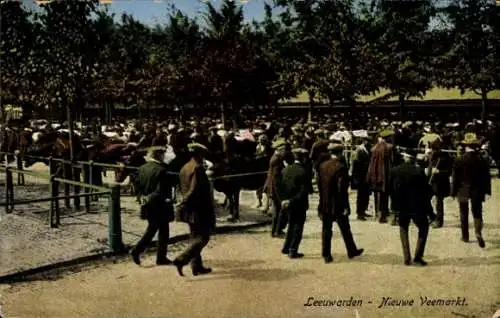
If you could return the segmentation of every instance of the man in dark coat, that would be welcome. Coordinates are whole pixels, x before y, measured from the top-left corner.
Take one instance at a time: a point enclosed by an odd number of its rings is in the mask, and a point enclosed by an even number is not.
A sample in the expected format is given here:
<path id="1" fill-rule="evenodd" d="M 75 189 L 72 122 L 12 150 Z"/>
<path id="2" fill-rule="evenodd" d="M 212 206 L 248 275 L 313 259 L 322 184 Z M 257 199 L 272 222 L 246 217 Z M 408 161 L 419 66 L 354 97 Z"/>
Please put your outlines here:
<path id="1" fill-rule="evenodd" d="M 288 221 L 286 213 L 281 213 L 281 199 L 278 193 L 277 185 L 280 181 L 282 171 L 284 167 L 284 158 L 287 151 L 288 144 L 284 141 L 274 144 L 275 152 L 271 158 L 265 186 L 268 197 L 272 201 L 274 210 L 272 224 L 272 229 L 271 233 L 272 237 L 279 237 L 283 238 L 285 236 L 284 231 Z"/>
<path id="2" fill-rule="evenodd" d="M 202 250 L 209 242 L 211 231 L 215 226 L 215 213 L 213 205 L 212 194 L 210 183 L 203 166 L 203 159 L 208 151 L 206 147 L 200 144 L 195 143 L 188 146 L 192 154 L 192 159 L 181 169 L 179 177 L 182 200 L 176 207 L 176 217 L 183 222 L 188 223 L 190 230 L 191 243 L 185 251 L 175 259 L 173 263 L 177 268 L 179 275 L 183 276 L 182 268 L 190 262 L 193 275 L 197 275 L 210 273 L 212 269 L 203 267 L 201 254 Z"/>
<path id="3" fill-rule="evenodd" d="M 400 236 L 402 244 L 404 260 L 404 265 L 410 265 L 411 261 L 408 232 L 410 221 L 413 221 L 418 228 L 418 238 L 415 253 L 414 262 L 423 266 L 427 265 L 423 258 L 429 227 L 429 218 L 434 220 L 434 214 L 432 210 L 431 198 L 433 194 L 427 178 L 423 169 L 417 166 L 415 162 L 416 153 L 408 150 L 404 155 L 405 162 L 402 164 L 391 169 L 391 173 L 390 184 L 392 205 L 399 216 L 398 220 L 400 229 Z"/>
<path id="4" fill-rule="evenodd" d="M 151 242 L 158 231 L 158 246 L 156 262 L 157 265 L 168 265 L 172 263 L 167 257 L 167 247 L 169 239 L 169 222 L 173 222 L 174 218 L 172 199 L 172 187 L 170 181 L 171 178 L 167 175 L 167 166 L 161 161 L 166 148 L 160 147 L 151 147 L 147 156 L 149 162 L 143 165 L 139 168 L 135 186 L 138 201 L 141 205 L 141 218 L 147 220 L 148 224 L 146 231 L 140 240 L 130 253 L 134 262 L 140 266 L 140 255 L 147 247 Z"/>
<path id="5" fill-rule="evenodd" d="M 332 144 L 327 147 L 331 154 L 330 158 L 322 162 L 319 166 L 318 180 L 319 190 L 319 203 L 318 212 L 319 216 L 322 221 L 322 253 L 325 263 L 329 263 L 333 261 L 331 253 L 331 246 L 333 222 L 337 222 L 343 237 L 346 246 L 348 257 L 351 258 L 361 255 L 364 250 L 357 248 L 352 235 L 349 222 L 348 197 L 349 176 L 347 166 L 339 159 L 343 151 L 343 147 L 339 144 Z"/>
<path id="6" fill-rule="evenodd" d="M 450 195 L 451 188 L 450 179 L 453 163 L 453 161 L 449 153 L 442 151 L 442 143 L 439 139 L 430 144 L 431 152 L 427 155 L 428 160 L 426 162 L 426 174 L 432 187 L 436 202 L 435 209 L 437 216 L 436 220 L 433 224 L 433 227 L 440 228 L 443 226 L 444 218 L 444 199 Z"/>
<path id="7" fill-rule="evenodd" d="M 367 177 L 371 154 L 369 145 L 371 138 L 368 136 L 361 138 L 361 143 L 355 150 L 352 162 L 352 180 L 351 185 L 352 189 L 356 189 L 357 191 L 356 211 L 358 220 L 366 220 L 366 218 L 372 216 L 366 213 L 368 208 L 370 193 L 370 189 L 369 185 L 366 181 Z"/>
<path id="8" fill-rule="evenodd" d="M 468 226 L 469 210 L 469 200 L 471 203 L 471 208 L 474 221 L 475 232 L 478 243 L 481 248 L 485 248 L 485 243 L 482 237 L 483 220 L 482 215 L 482 204 L 487 196 L 491 195 L 491 178 L 489 172 L 489 164 L 478 154 L 479 141 L 471 135 L 470 138 L 466 138 L 462 143 L 465 147 L 465 152 L 461 157 L 456 160 L 453 170 L 452 177 L 452 186 L 451 197 L 457 197 L 459 204 L 462 237 L 462 241 L 469 242 L 469 230 Z"/>
<path id="9" fill-rule="evenodd" d="M 387 189 L 390 176 L 390 170 L 393 165 L 394 159 L 393 146 L 390 142 L 394 132 L 389 130 L 385 130 L 380 133 L 379 142 L 372 148 L 370 161 L 368 169 L 367 182 L 369 184 L 375 195 L 375 206 L 376 214 L 379 218 L 379 223 L 387 223 L 387 218 L 389 215 L 389 206 L 388 202 L 389 198 Z"/>
<path id="10" fill-rule="evenodd" d="M 308 201 L 308 197 L 311 187 L 311 177 L 304 165 L 304 155 L 309 152 L 305 149 L 299 148 L 293 150 L 293 155 L 288 155 L 286 160 L 288 164 L 282 171 L 282 178 L 278 188 L 282 206 L 283 213 L 287 213 L 288 217 L 288 229 L 284 245 L 282 251 L 283 254 L 287 254 L 290 258 L 298 258 L 303 257 L 303 254 L 298 252 L 299 245 L 301 241 L 306 217 L 306 213 L 309 207 Z"/>

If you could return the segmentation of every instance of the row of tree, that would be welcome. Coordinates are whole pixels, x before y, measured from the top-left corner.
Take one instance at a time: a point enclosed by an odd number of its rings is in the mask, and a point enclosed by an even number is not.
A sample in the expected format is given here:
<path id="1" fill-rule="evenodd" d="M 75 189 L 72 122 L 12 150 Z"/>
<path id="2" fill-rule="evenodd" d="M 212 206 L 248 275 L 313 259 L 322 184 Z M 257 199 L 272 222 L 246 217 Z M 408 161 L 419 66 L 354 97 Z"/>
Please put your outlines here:
<path id="1" fill-rule="evenodd" d="M 50 2 L 34 12 L 28 11 L 18 1 L 3 1 L 0 6 L 1 18 L 0 50 L 1 68 L 1 96 L 4 105 L 9 103 L 57 110 L 67 107 L 78 113 L 88 103 L 111 108 L 117 104 L 146 106 L 151 105 L 170 105 L 237 109 L 245 105 L 275 105 L 282 99 L 294 97 L 303 91 L 309 94 L 311 106 L 320 99 L 326 99 L 332 104 L 339 102 L 355 107 L 357 96 L 377 93 L 380 89 L 386 89 L 399 98 L 402 109 L 408 97 L 423 95 L 434 86 L 472 90 L 481 95 L 486 106 L 488 92 L 500 87 L 500 9 L 491 0 L 453 0 L 446 6 L 439 6 L 431 0 L 411 1 L 377 0 L 276 0 L 265 6 L 265 18 L 261 21 L 245 22 L 242 8 L 233 1 L 223 1 L 218 9 L 208 2 L 203 17 L 194 20 L 175 8 L 167 10 L 169 22 L 163 25 L 148 26 L 125 14 L 118 20 L 96 0 L 82 1 L 62 0 Z M 274 6 L 281 8 L 276 16 L 272 14 Z"/>

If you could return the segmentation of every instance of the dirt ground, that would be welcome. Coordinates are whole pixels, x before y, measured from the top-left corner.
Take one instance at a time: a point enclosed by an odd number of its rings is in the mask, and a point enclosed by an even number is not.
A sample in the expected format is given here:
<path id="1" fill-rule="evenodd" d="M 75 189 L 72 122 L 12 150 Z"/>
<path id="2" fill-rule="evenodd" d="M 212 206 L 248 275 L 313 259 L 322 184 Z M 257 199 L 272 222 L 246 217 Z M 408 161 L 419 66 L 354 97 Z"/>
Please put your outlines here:
<path id="1" fill-rule="evenodd" d="M 351 226 L 357 246 L 366 250 L 364 254 L 352 260 L 348 259 L 337 227 L 334 228 L 333 263 L 325 265 L 320 256 L 321 240 L 321 224 L 313 208 L 309 213 L 300 250 L 306 255 L 303 259 L 291 260 L 279 253 L 284 241 L 270 237 L 268 228 L 242 233 L 214 237 L 204 253 L 205 265 L 213 268 L 213 273 L 193 278 L 189 268 L 185 268 L 186 277 L 179 277 L 173 267 L 154 267 L 154 254 L 146 255 L 141 268 L 128 259 L 94 264 L 81 270 L 50 274 L 26 282 L 0 286 L 0 303 L 4 318 L 31 317 L 91 318 L 164 317 L 172 318 L 277 317 L 401 317 L 405 318 L 416 317 L 470 317 L 491 318 L 500 306 L 500 181 L 493 179 L 493 196 L 486 202 L 484 215 L 486 248 L 481 250 L 474 240 L 469 243 L 461 243 L 457 203 L 450 200 L 445 201 L 445 228 L 431 229 L 425 256 L 429 267 L 403 266 L 398 227 L 371 221 L 357 221 L 351 215 Z M 175 257 L 187 243 L 171 247 L 169 258 Z M 404 306 L 380 306 L 382 302 L 390 303 L 395 300 L 405 302 Z M 416 230 L 411 227 L 411 249 L 415 248 Z M 317 196 L 313 195 L 310 200 L 311 207 L 317 206 Z M 322 300 L 327 301 L 325 306 L 319 305 Z M 474 237 L 471 219 L 471 238 Z M 422 299 L 430 302 L 422 306 Z M 351 194 L 351 205 L 356 198 Z"/>
<path id="2" fill-rule="evenodd" d="M 347 259 L 344 245 L 335 227 L 333 246 L 334 263 L 324 264 L 320 256 L 321 226 L 315 215 L 310 215 L 300 250 L 306 254 L 303 259 L 291 260 L 280 253 L 283 240 L 271 238 L 267 228 L 250 232 L 214 237 L 204 253 L 205 265 L 213 268 L 213 273 L 196 277 L 192 276 L 189 267 L 185 268 L 186 277 L 179 277 L 173 267 L 154 267 L 154 254 L 146 255 L 141 268 L 127 259 L 113 263 L 109 262 L 74 273 L 51 276 L 28 282 L 0 286 L 1 300 L 5 317 L 76 317 L 121 317 L 219 318 L 224 317 L 458 317 L 491 317 L 500 307 L 500 241 L 498 218 L 490 215 L 485 232 L 487 248 L 480 249 L 476 242 L 464 243 L 460 241 L 456 221 L 450 220 L 446 228 L 431 230 L 426 255 L 429 267 L 403 266 L 397 227 L 369 221 L 351 221 L 353 232 L 359 247 L 365 248 L 365 254 L 352 260 Z M 413 305 L 379 307 L 385 298 L 413 300 Z M 347 300 L 343 306 L 304 306 L 319 300 Z M 421 296 L 431 301 L 435 299 L 455 299 L 454 303 L 448 302 L 448 306 L 422 305 Z M 181 248 L 173 248 L 171 258 L 180 252 Z M 412 228 L 412 249 L 417 232 Z"/>

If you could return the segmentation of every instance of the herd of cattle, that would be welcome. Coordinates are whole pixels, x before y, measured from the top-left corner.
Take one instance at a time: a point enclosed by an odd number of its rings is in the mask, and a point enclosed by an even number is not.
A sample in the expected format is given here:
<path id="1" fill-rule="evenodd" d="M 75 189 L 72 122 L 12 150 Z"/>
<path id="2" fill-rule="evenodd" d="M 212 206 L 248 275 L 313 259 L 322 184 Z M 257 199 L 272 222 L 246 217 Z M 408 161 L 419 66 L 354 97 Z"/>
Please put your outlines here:
<path id="1" fill-rule="evenodd" d="M 111 164 L 124 164 L 123 168 L 117 169 L 115 176 L 117 182 L 123 182 L 127 175 L 133 177 L 134 169 L 129 167 L 138 167 L 145 162 L 144 156 L 150 146 L 164 146 L 168 148 L 166 158 L 173 173 L 178 173 L 183 165 L 189 160 L 187 145 L 191 142 L 198 142 L 207 146 L 211 151 L 207 159 L 211 163 L 215 190 L 224 193 L 229 200 L 230 213 L 237 219 L 239 194 L 240 189 L 259 190 L 265 185 L 270 159 L 273 153 L 273 141 L 282 138 L 291 143 L 293 147 L 301 147 L 309 150 L 314 161 L 314 145 L 317 141 L 335 139 L 342 141 L 348 150 L 357 144 L 357 139 L 371 132 L 366 130 L 347 130 L 343 123 L 322 122 L 306 123 L 289 123 L 267 122 L 262 120 L 253 122 L 242 129 L 224 130 L 222 124 L 212 121 L 197 121 L 182 123 L 172 121 L 142 124 L 132 121 L 124 122 L 113 127 L 93 125 L 85 126 L 77 123 L 70 143 L 69 130 L 60 124 L 42 120 L 36 120 L 24 125 L 1 127 L 0 134 L 0 150 L 2 154 L 1 161 L 13 161 L 16 156 L 22 158 L 24 167 L 28 168 L 37 162 L 47 163 L 46 157 L 69 159 L 72 146 L 74 161 L 90 161 Z M 483 148 L 493 158 L 493 162 L 500 162 L 500 136 L 498 127 L 492 123 L 484 124 L 475 122 L 462 127 L 457 124 L 440 125 L 425 123 L 379 121 L 377 127 L 372 127 L 375 142 L 379 129 L 394 129 L 394 142 L 396 146 L 413 148 L 426 147 L 426 140 L 441 138 L 445 148 L 454 149 L 465 132 L 475 132 L 482 140 Z M 92 170 L 92 179 L 94 184 L 102 184 L 102 170 L 97 168 Z M 58 169 L 67 178 L 71 178 L 71 173 L 82 173 L 75 169 Z M 220 176 L 234 176 L 226 179 Z"/>

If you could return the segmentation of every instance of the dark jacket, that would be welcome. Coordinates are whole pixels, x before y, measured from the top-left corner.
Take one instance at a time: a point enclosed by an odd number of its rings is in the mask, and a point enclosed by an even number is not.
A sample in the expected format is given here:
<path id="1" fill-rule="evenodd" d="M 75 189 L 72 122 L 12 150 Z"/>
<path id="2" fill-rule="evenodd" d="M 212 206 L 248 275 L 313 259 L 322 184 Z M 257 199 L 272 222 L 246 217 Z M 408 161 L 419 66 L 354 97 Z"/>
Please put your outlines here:
<path id="1" fill-rule="evenodd" d="M 277 193 L 277 189 L 276 185 L 280 180 L 282 171 L 284 167 L 283 158 L 275 154 L 270 158 L 270 160 L 265 187 L 267 194 L 271 197 L 275 197 Z"/>
<path id="2" fill-rule="evenodd" d="M 451 195 L 458 198 L 459 201 L 466 201 L 469 199 L 484 201 L 486 195 L 491 195 L 491 177 L 489 171 L 489 164 L 476 152 L 467 152 L 455 161 L 452 177 L 452 191 Z"/>
<path id="3" fill-rule="evenodd" d="M 372 148 L 371 152 L 371 156 L 369 164 L 367 178 L 367 182 L 371 187 L 373 191 L 387 192 L 389 177 L 390 179 L 390 170 L 393 165 L 394 158 L 393 151 L 393 145 L 388 143 L 384 141 L 380 141 Z"/>
<path id="4" fill-rule="evenodd" d="M 352 163 L 352 185 L 351 183 L 353 189 L 357 189 L 359 185 L 367 184 L 366 183 L 371 154 L 370 149 L 360 146 L 358 146 L 355 151 L 353 156 Z"/>
<path id="5" fill-rule="evenodd" d="M 325 217 L 331 217 L 333 221 L 338 217 L 343 215 L 345 211 L 347 211 L 349 205 L 348 196 L 349 176 L 347 166 L 341 162 L 340 158 L 331 158 L 321 163 L 319 167 L 318 179 L 319 191 L 319 201 L 318 213 L 321 219 Z"/>
<path id="6" fill-rule="evenodd" d="M 180 190 L 183 198 L 180 204 L 183 207 L 179 216 L 180 221 L 199 226 L 207 226 L 211 228 L 215 226 L 215 213 L 213 205 L 211 189 L 210 183 L 202 164 L 197 162 L 192 158 L 188 163 L 184 165 L 180 172 L 179 178 L 180 186 Z"/>
<path id="7" fill-rule="evenodd" d="M 282 178 L 278 188 L 278 193 L 281 201 L 286 200 L 290 200 L 289 207 L 289 211 L 307 211 L 309 207 L 309 200 L 308 196 L 311 185 L 311 181 L 310 176 L 303 165 L 299 163 L 293 163 L 284 168 L 282 172 Z"/>
<path id="8" fill-rule="evenodd" d="M 433 189 L 434 194 L 439 197 L 449 197 L 451 190 L 450 178 L 452 170 L 453 165 L 453 161 L 450 155 L 446 152 L 438 151 L 431 154 L 426 166 L 428 179 Z M 432 172 L 432 168 L 436 168 L 440 171 L 433 175 Z"/>
<path id="9" fill-rule="evenodd" d="M 173 221 L 174 215 L 172 205 L 172 188 L 169 176 L 167 174 L 167 166 L 157 162 L 148 162 L 139 168 L 135 186 L 136 192 L 138 197 L 148 197 L 148 204 L 144 205 L 143 208 L 150 216 L 155 215 L 168 217 L 168 221 Z"/>
<path id="10" fill-rule="evenodd" d="M 422 217 L 432 216 L 433 210 L 431 203 L 431 199 L 433 195 L 432 188 L 428 183 L 424 170 L 414 164 L 404 163 L 391 169 L 390 180 L 390 192 L 392 203 L 392 207 L 395 211 L 399 212 L 401 216 Z"/>

